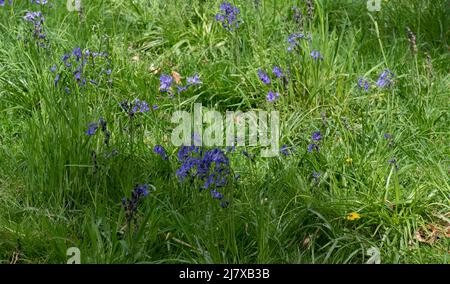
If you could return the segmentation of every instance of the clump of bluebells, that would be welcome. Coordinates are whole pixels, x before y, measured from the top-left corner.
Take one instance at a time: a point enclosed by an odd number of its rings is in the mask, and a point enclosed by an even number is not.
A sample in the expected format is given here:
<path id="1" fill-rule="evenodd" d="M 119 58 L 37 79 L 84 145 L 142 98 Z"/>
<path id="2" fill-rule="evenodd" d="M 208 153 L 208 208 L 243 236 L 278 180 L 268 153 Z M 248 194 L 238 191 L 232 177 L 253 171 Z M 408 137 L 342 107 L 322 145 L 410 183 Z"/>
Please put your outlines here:
<path id="1" fill-rule="evenodd" d="M 314 132 L 311 137 L 311 142 L 308 146 L 308 152 L 313 152 L 315 149 L 318 153 L 319 151 L 319 147 L 318 143 L 321 141 L 322 137 L 321 132 L 319 131 L 315 132 Z"/>
<path id="2" fill-rule="evenodd" d="M 130 118 L 132 118 L 138 113 L 145 113 L 151 110 L 148 104 L 145 100 L 142 101 L 136 98 L 132 101 L 124 100 L 119 103 L 120 107 L 127 113 Z M 152 108 L 155 109 L 154 105 Z"/>
<path id="3" fill-rule="evenodd" d="M 149 187 L 146 183 L 141 185 L 136 185 L 133 190 L 131 194 L 131 198 L 126 198 L 125 196 L 122 200 L 122 205 L 125 211 L 125 215 L 126 219 L 128 225 L 130 225 L 132 220 L 133 220 L 137 211 L 138 207 L 139 204 L 144 197 L 148 196 L 149 192 Z"/>
<path id="4" fill-rule="evenodd" d="M 287 50 L 290 52 L 296 49 L 299 45 L 302 39 L 303 40 L 311 40 L 311 37 L 306 35 L 302 33 L 293 33 L 295 34 L 291 34 L 288 36 L 288 40 L 289 46 Z"/>
<path id="5" fill-rule="evenodd" d="M 192 182 L 197 181 L 202 184 L 200 190 L 209 190 L 213 198 L 221 201 L 221 206 L 225 208 L 228 204 L 228 202 L 224 200 L 224 195 L 218 191 L 228 184 L 231 173 L 230 162 L 228 158 L 222 150 L 218 148 L 207 150 L 197 146 L 182 146 L 178 152 L 178 159 L 181 165 L 176 174 L 180 181 L 188 179 Z"/>
<path id="6" fill-rule="evenodd" d="M 44 23 L 45 19 L 41 11 L 34 12 L 30 12 L 28 11 L 23 18 L 28 23 L 32 24 L 31 32 L 31 36 L 38 46 L 45 48 L 49 47 L 48 46 L 48 41 L 45 33 L 44 32 Z"/>
<path id="7" fill-rule="evenodd" d="M 78 87 L 83 87 L 87 85 L 87 83 L 97 86 L 106 81 L 109 85 L 112 83 L 111 74 L 112 73 L 111 66 L 111 61 L 107 53 L 103 52 L 92 52 L 91 50 L 87 49 L 83 51 L 80 47 L 75 47 L 71 53 L 65 54 L 61 57 L 61 64 L 52 66 L 50 70 L 56 74 L 54 81 L 55 87 L 63 86 L 67 94 L 71 92 L 72 81 L 77 83 Z M 64 78 L 63 82 L 60 81 Z"/>
<path id="8" fill-rule="evenodd" d="M 231 31 L 238 28 L 241 22 L 241 20 L 237 18 L 240 13 L 240 9 L 228 2 L 223 2 L 220 6 L 220 13 L 216 13 L 216 21 L 220 22 L 224 28 Z"/>
<path id="9" fill-rule="evenodd" d="M 380 75 L 376 83 L 377 86 L 381 88 L 385 88 L 391 86 L 392 82 L 392 80 L 395 76 L 395 74 L 391 71 L 389 69 L 385 69 Z"/>
<path id="10" fill-rule="evenodd" d="M 279 66 L 274 66 L 272 70 L 272 74 L 275 75 L 276 79 L 278 79 L 282 80 L 283 85 L 286 86 L 287 84 L 287 76 Z M 268 73 L 261 69 L 258 69 L 258 76 L 262 83 L 268 86 L 272 85 L 272 80 L 270 77 Z M 266 98 L 267 101 L 272 103 L 279 99 L 280 95 L 278 92 L 274 92 L 273 90 L 269 90 L 267 93 Z"/>
<path id="11" fill-rule="evenodd" d="M 319 60 L 323 60 L 323 57 L 319 51 L 315 50 L 314 50 L 312 51 L 311 51 L 310 55 L 315 61 Z"/>
<path id="12" fill-rule="evenodd" d="M 160 77 L 160 89 L 159 87 L 160 92 L 167 93 L 172 98 L 174 94 L 173 93 L 172 87 L 174 84 L 174 80 L 172 76 L 166 74 L 162 74 Z M 201 85 L 202 83 L 198 74 L 196 74 L 192 77 L 187 77 L 186 81 L 186 85 L 177 86 L 178 94 L 179 94 L 187 90 L 192 86 Z"/>

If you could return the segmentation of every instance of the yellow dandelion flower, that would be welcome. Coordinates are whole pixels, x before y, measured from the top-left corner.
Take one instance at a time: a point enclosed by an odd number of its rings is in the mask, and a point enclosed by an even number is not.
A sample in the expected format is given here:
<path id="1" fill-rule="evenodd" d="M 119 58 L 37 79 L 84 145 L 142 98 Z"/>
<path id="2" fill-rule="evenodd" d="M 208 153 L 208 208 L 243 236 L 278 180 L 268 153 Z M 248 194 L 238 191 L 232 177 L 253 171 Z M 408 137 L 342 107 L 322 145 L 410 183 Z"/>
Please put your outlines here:
<path id="1" fill-rule="evenodd" d="M 348 214 L 346 218 L 347 220 L 352 221 L 356 220 L 361 218 L 361 215 L 359 213 L 355 212 L 352 212 Z"/>
<path id="2" fill-rule="evenodd" d="M 349 158 L 346 158 L 346 162 L 349 164 L 352 164 L 353 160 L 351 157 L 347 157 Z"/>

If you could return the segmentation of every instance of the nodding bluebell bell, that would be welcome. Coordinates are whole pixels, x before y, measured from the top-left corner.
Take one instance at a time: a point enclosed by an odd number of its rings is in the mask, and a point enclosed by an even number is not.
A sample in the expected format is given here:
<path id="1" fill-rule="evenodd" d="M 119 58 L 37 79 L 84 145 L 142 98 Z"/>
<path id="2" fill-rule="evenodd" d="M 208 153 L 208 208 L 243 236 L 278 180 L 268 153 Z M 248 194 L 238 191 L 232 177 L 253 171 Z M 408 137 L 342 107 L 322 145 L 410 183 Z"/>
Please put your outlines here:
<path id="1" fill-rule="evenodd" d="M 126 219 L 128 224 L 132 223 L 131 222 L 134 218 L 138 208 L 138 206 L 142 199 L 148 195 L 149 193 L 149 187 L 146 183 L 141 185 L 137 184 L 134 188 L 129 199 L 125 197 L 122 200 L 122 205 L 125 211 Z"/>
<path id="2" fill-rule="evenodd" d="M 388 162 L 390 164 L 396 167 L 395 168 L 397 171 L 399 168 L 398 162 L 396 158 L 391 158 L 393 159 L 389 159 Z"/>
<path id="3" fill-rule="evenodd" d="M 362 77 L 358 79 L 358 86 L 360 89 L 364 89 L 366 93 L 367 92 L 368 92 L 370 87 L 370 83 L 364 78 Z"/>
<path id="4" fill-rule="evenodd" d="M 163 160 L 167 160 L 168 158 L 167 154 L 164 148 L 160 145 L 155 145 L 154 148 L 154 153 L 155 153 L 161 156 Z"/>
<path id="5" fill-rule="evenodd" d="M 291 154 L 292 150 L 293 149 L 289 149 L 287 145 L 283 144 L 280 150 L 280 152 L 285 156 L 287 156 Z"/>
<path id="6" fill-rule="evenodd" d="M 287 40 L 290 45 L 287 50 L 290 52 L 294 50 L 300 43 L 300 40 L 311 40 L 311 37 L 306 35 L 302 33 L 296 33 L 288 35 L 288 40 Z"/>
<path id="7" fill-rule="evenodd" d="M 321 53 L 317 50 L 312 50 L 314 51 L 311 51 L 310 55 L 313 59 L 317 61 L 318 59 L 323 60 L 323 57 Z"/>
<path id="8" fill-rule="evenodd" d="M 318 153 L 319 151 L 319 147 L 318 145 L 314 143 L 310 143 L 308 146 L 308 152 L 313 152 L 315 149 Z"/>
<path id="9" fill-rule="evenodd" d="M 259 78 L 264 84 L 269 85 L 271 84 L 271 80 L 267 73 L 265 73 L 262 69 L 258 69 L 258 76 Z"/>

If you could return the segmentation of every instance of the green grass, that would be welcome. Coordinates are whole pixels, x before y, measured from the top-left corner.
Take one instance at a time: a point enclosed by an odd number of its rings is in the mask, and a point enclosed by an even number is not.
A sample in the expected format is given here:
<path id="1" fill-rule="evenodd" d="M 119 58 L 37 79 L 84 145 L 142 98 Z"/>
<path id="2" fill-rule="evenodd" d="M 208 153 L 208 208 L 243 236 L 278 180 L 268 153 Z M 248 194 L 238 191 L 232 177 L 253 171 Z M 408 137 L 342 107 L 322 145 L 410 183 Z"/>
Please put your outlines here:
<path id="1" fill-rule="evenodd" d="M 449 3 L 443 0 L 383 1 L 381 12 L 368 13 L 365 1 L 315 1 L 314 18 L 308 19 L 304 1 L 233 1 L 240 9 L 241 27 L 231 33 L 214 20 L 221 1 L 188 0 L 114 1 L 83 0 L 84 14 L 66 11 L 64 0 L 42 7 L 23 0 L 0 9 L 0 263 L 37 263 L 67 263 L 66 249 L 78 246 L 83 263 L 365 263 L 368 259 L 367 250 L 374 247 L 380 250 L 382 263 L 450 263 L 450 239 L 444 235 L 449 228 L 450 209 L 449 52 Z M 260 158 L 257 148 L 246 148 L 257 156 L 253 162 L 240 154 L 241 149 L 229 155 L 233 171 L 241 177 L 222 190 L 230 204 L 225 210 L 205 191 L 199 192 L 197 185 L 177 180 L 177 148 L 170 143 L 172 113 L 177 110 L 192 110 L 195 102 L 224 113 L 228 110 L 278 110 L 281 116 L 281 143 L 294 147 L 296 152 L 286 157 Z M 70 76 L 63 80 L 73 89 L 70 95 L 53 85 L 54 75 L 49 69 L 75 48 L 109 52 L 113 83 L 77 88 Z M 159 91 L 159 75 L 176 71 L 184 77 L 199 73 L 203 84 L 171 99 Z M 265 98 L 268 88 L 258 80 L 258 68 L 268 71 L 275 65 L 290 69 L 290 80 L 287 89 L 274 85 L 282 96 L 275 104 L 268 103 Z M 121 198 L 129 195 L 135 184 L 151 183 L 155 188 L 140 205 L 135 223 L 127 227 Z M 29 36 L 30 24 L 21 19 L 27 11 L 43 11 L 49 48 L 39 48 Z M 122 100 L 136 98 L 158 105 L 160 109 L 136 116 L 131 122 L 118 105 Z M 373 87 L 366 94 L 357 88 L 358 77 L 365 76 L 373 84 L 386 67 L 396 74 L 393 86 L 385 89 Z M 91 138 L 85 134 L 88 124 L 102 116 L 112 134 L 109 146 L 104 145 L 101 131 Z M 287 52 L 288 34 L 302 32 L 312 35 L 311 43 L 302 42 L 305 53 Z M 430 225 L 440 229 L 439 237 L 432 243 L 420 242 L 415 234 Z M 322 131 L 319 153 L 306 153 L 311 133 Z M 305 15 L 302 30 L 293 19 L 292 5 L 299 6 Z M 407 26 L 416 34 L 418 54 L 411 51 L 406 32 Z M 163 145 L 169 154 L 169 161 L 164 161 L 152 151 L 155 144 Z M 311 49 L 320 51 L 325 60 L 316 62 L 308 55 Z M 358 212 L 362 218 L 352 221 L 345 219 L 350 212 Z M 316 184 L 312 177 L 313 171 L 322 173 Z M 387 161 L 393 158 L 398 160 L 398 170 Z M 392 143 L 383 137 L 386 132 L 393 135 Z"/>

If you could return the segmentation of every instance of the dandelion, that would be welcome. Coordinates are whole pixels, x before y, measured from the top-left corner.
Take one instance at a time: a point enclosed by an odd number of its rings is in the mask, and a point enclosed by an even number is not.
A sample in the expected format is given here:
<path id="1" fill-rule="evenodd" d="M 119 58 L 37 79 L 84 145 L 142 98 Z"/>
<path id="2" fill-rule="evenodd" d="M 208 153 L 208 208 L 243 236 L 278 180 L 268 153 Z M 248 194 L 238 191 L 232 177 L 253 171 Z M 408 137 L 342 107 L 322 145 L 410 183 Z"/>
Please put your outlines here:
<path id="1" fill-rule="evenodd" d="M 350 212 L 352 213 L 349 213 L 346 217 L 347 220 L 352 221 L 356 220 L 361 218 L 361 215 L 359 213 L 355 212 Z"/>
<path id="2" fill-rule="evenodd" d="M 346 160 L 346 161 L 348 164 L 352 164 L 353 160 L 351 157 L 347 157 Z"/>
<path id="3" fill-rule="evenodd" d="M 267 95 L 267 97 L 266 97 L 268 102 L 273 102 L 277 99 L 278 99 L 280 95 L 279 94 L 278 92 L 275 93 L 271 91 L 269 91 Z"/>
<path id="4" fill-rule="evenodd" d="M 313 59 L 317 61 L 318 59 L 323 60 L 323 57 L 319 51 L 315 50 L 311 51 L 310 55 Z"/>
<path id="5" fill-rule="evenodd" d="M 157 145 L 155 146 L 154 147 L 154 152 L 162 157 L 163 160 L 167 160 L 168 158 L 165 150 L 161 145 Z"/>
<path id="6" fill-rule="evenodd" d="M 271 81 L 269 77 L 265 72 L 260 69 L 258 71 L 258 76 L 259 78 L 264 84 L 269 85 L 271 84 Z"/>

